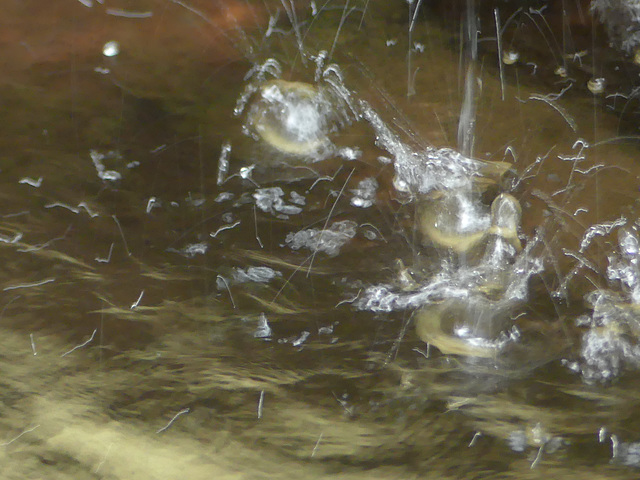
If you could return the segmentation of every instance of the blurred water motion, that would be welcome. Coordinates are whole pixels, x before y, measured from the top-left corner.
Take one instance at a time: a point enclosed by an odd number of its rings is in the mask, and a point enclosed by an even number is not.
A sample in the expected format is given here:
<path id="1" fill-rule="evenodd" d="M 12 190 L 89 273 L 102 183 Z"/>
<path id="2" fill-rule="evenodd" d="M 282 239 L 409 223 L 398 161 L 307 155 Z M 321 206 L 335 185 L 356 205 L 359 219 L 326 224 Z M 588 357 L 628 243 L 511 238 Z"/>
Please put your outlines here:
<path id="1" fill-rule="evenodd" d="M 639 464 L 638 320 L 639 316 L 637 114 L 634 60 L 609 47 L 602 28 L 593 24 L 583 2 L 570 2 L 565 15 L 556 5 L 486 2 L 479 11 L 478 58 L 471 78 L 461 66 L 461 23 L 468 13 L 465 2 L 415 2 L 163 1 L 125 2 L 84 0 L 75 2 L 3 2 L 1 89 L 3 122 L 0 134 L 2 297 L 0 317 L 1 478 L 155 479 L 174 478 L 291 478 L 293 470 L 308 478 L 631 478 Z M 471 134 L 473 157 L 459 153 L 455 142 L 461 114 Z"/>

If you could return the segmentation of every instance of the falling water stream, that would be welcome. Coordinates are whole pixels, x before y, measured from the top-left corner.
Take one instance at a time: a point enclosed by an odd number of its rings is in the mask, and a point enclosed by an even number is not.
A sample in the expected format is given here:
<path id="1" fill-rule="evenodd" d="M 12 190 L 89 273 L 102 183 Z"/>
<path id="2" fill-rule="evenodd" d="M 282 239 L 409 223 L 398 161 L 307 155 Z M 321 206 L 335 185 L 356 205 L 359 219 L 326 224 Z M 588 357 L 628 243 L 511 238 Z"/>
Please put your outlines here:
<path id="1" fill-rule="evenodd" d="M 583 2 L 466 2 L 177 0 L 41 2 L 26 0 L 3 5 L 1 94 L 2 99 L 0 246 L 3 267 L 0 282 L 0 479 L 9 479 L 410 478 L 634 478 L 640 465 L 640 222 L 638 218 L 637 65 L 612 47 Z"/>

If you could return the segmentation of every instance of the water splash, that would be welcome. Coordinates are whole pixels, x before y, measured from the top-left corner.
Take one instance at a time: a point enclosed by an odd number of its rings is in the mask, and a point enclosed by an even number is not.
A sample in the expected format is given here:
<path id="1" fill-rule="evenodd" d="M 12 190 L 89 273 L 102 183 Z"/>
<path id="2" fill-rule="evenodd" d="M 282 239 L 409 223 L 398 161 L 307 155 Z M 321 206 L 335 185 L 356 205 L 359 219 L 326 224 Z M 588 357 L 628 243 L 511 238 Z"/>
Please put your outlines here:
<path id="1" fill-rule="evenodd" d="M 587 383 L 606 382 L 618 377 L 627 367 L 640 368 L 640 271 L 639 267 L 640 255 L 637 226 L 618 229 L 618 249 L 608 257 L 607 276 L 613 287 L 618 287 L 619 291 L 609 290 L 595 290 L 585 296 L 585 302 L 592 310 L 592 314 L 580 316 L 576 320 L 577 325 L 589 329 L 582 335 L 581 361 L 567 364 L 574 370 L 580 372 Z"/>

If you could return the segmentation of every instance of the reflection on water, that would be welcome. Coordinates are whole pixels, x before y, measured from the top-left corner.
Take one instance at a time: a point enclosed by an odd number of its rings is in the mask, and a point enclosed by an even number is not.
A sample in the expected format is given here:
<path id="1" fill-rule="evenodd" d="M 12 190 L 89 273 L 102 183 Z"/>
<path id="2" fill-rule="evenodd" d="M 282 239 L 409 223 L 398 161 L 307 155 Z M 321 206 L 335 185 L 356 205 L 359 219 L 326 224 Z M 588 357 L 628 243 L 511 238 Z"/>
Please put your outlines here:
<path id="1" fill-rule="evenodd" d="M 2 30 L 4 120 L 0 140 L 3 179 L 0 242 L 2 260 L 0 453 L 4 478 L 289 478 L 302 469 L 304 477 L 377 478 L 630 478 L 638 464 L 638 302 L 637 147 L 631 143 L 635 106 L 629 97 L 632 64 L 607 47 L 603 33 L 580 20 L 585 10 L 567 13 L 516 6 L 481 9 L 475 68 L 461 67 L 468 46 L 460 45 L 461 8 L 447 2 L 418 6 L 412 2 L 258 2 L 150 1 L 136 4 L 84 1 L 64 3 L 13 2 L 5 8 L 8 27 Z M 461 116 L 474 154 L 474 159 L 458 153 L 456 141 Z M 589 89 L 589 80 L 607 76 L 604 94 Z"/>

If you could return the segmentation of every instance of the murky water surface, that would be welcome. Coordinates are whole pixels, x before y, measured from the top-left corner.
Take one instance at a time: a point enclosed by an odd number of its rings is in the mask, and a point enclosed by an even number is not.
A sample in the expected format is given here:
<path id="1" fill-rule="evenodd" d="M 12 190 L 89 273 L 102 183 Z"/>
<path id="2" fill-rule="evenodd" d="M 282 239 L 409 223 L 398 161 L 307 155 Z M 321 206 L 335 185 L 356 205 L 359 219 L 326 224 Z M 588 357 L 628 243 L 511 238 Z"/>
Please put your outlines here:
<path id="1" fill-rule="evenodd" d="M 470 63 L 464 43 L 463 5 L 425 5 L 414 15 L 412 2 L 366 1 L 331 2 L 169 1 L 124 2 L 83 0 L 76 2 L 3 2 L 2 63 L 1 198 L 0 444 L 1 478 L 104 479 L 237 478 L 631 478 L 640 464 L 639 366 L 640 284 L 637 214 L 638 175 L 632 63 L 609 48 L 603 32 L 576 3 L 563 19 L 562 11 L 482 7 L 477 62 Z M 458 154 L 458 122 L 466 104 L 473 142 L 469 157 Z M 605 75 L 605 93 L 592 95 L 586 82 Z M 496 16 L 502 35 L 497 48 Z M 475 72 L 464 86 L 469 64 Z"/>

